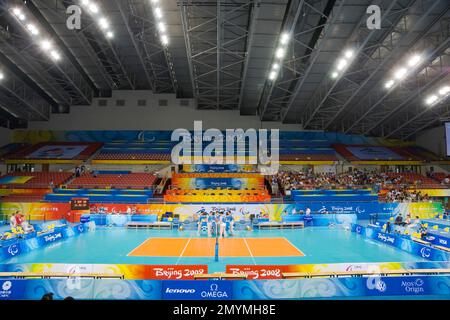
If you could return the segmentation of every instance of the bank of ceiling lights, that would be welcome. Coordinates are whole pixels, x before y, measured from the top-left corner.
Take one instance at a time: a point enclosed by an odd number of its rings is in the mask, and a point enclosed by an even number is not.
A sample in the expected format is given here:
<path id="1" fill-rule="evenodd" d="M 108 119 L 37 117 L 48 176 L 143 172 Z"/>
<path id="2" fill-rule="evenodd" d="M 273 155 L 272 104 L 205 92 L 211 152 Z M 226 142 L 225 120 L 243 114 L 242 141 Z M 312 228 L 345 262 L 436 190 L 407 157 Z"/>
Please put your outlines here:
<path id="1" fill-rule="evenodd" d="M 160 36 L 160 40 L 161 42 L 164 46 L 168 46 L 169 44 L 169 38 L 167 32 L 167 26 L 164 20 L 164 16 L 163 11 L 160 4 L 163 1 L 157 0 L 150 0 L 151 5 L 157 28 Z"/>
<path id="2" fill-rule="evenodd" d="M 355 55 L 355 53 L 353 49 L 346 49 L 341 55 L 336 62 L 334 66 L 334 68 L 331 74 L 331 79 L 336 79 L 341 76 L 350 65 L 352 62 Z"/>
<path id="3" fill-rule="evenodd" d="M 107 17 L 103 14 L 101 9 L 99 5 L 96 3 L 90 0 L 81 0 L 80 3 L 83 8 L 92 16 L 100 29 L 101 29 L 104 34 L 106 38 L 111 39 L 114 37 L 114 33 L 112 29 L 109 21 Z"/>
<path id="4" fill-rule="evenodd" d="M 283 62 L 288 46 L 289 43 L 291 39 L 291 35 L 287 32 L 285 32 L 281 34 L 278 45 L 275 51 L 273 62 L 268 76 L 269 80 L 273 81 L 277 78 Z"/>
<path id="5" fill-rule="evenodd" d="M 11 9 L 11 13 L 28 32 L 40 47 L 43 52 L 49 56 L 52 60 L 57 62 L 62 58 L 58 50 L 54 45 L 50 38 L 46 36 L 41 30 L 37 24 L 25 13 L 24 8 L 20 7 L 15 7 Z"/>
<path id="6" fill-rule="evenodd" d="M 429 95 L 425 100 L 425 104 L 428 106 L 433 106 L 442 102 L 447 99 L 450 95 L 450 85 L 443 85 L 437 90 L 432 94 Z"/>
<path id="7" fill-rule="evenodd" d="M 408 75 L 412 73 L 420 64 L 423 60 L 421 56 L 417 54 L 413 54 L 415 55 L 410 56 L 408 60 L 401 66 L 393 70 L 391 78 L 386 81 L 385 85 L 384 85 L 387 90 L 391 89 L 396 85 L 397 85 L 407 78 Z"/>

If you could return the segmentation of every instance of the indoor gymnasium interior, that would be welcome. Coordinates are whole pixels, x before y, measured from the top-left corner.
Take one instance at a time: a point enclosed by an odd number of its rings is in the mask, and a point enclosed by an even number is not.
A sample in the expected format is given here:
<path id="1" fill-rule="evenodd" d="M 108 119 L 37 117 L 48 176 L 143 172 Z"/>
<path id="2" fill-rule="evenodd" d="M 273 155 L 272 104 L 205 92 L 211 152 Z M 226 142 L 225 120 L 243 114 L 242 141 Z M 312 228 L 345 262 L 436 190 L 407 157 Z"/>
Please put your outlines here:
<path id="1" fill-rule="evenodd" d="M 444 0 L 209 0 L 9 0 L 0 2 L 0 300 L 450 300 L 450 43 L 450 1 Z"/>

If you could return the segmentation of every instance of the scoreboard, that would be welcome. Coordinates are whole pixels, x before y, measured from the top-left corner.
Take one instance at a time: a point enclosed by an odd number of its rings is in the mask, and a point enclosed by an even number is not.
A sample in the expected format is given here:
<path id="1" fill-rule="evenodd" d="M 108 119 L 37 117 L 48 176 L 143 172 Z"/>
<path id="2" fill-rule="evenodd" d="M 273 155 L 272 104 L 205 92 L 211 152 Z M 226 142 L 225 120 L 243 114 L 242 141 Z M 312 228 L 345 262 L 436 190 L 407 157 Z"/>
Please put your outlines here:
<path id="1" fill-rule="evenodd" d="M 71 210 L 88 210 L 90 209 L 89 202 L 89 198 L 72 198 L 71 201 Z"/>

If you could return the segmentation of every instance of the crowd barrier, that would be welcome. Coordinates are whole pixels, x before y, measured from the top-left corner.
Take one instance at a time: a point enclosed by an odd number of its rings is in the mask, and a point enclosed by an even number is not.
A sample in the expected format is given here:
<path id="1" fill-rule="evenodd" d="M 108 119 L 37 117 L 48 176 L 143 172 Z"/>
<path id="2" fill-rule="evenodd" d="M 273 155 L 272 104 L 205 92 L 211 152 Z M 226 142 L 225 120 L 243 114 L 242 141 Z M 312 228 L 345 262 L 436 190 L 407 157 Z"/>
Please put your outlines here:
<path id="1" fill-rule="evenodd" d="M 99 208 L 104 208 L 104 213 L 126 213 L 130 207 L 138 214 L 156 214 L 161 215 L 167 212 L 172 212 L 179 215 L 181 220 L 185 220 L 201 210 L 211 211 L 215 208 L 220 207 L 232 212 L 233 216 L 249 218 L 250 215 L 257 215 L 261 213 L 265 214 L 273 221 L 281 221 L 284 212 L 291 213 L 295 210 L 297 213 L 301 211 L 305 212 L 306 208 L 310 208 L 313 213 L 356 214 L 359 219 L 369 219 L 371 214 L 377 214 L 389 217 L 398 215 L 400 213 L 405 217 L 409 212 L 413 217 L 418 216 L 422 219 L 434 218 L 435 216 L 444 212 L 441 202 L 402 203 L 363 203 L 341 202 L 326 203 L 324 202 L 308 202 L 279 204 L 267 203 L 241 203 L 237 201 L 234 203 L 204 203 L 184 204 L 176 203 L 154 204 L 131 204 L 128 202 L 122 204 L 114 203 L 107 203 L 101 204 L 91 203 L 92 212 L 98 212 Z M 6 203 L 0 203 L 0 214 L 6 219 L 17 211 L 21 212 L 27 216 L 32 215 L 37 220 L 47 220 L 68 219 L 67 214 L 71 212 L 70 203 Z"/>
<path id="2" fill-rule="evenodd" d="M 67 225 L 63 227 L 55 227 L 53 230 L 31 238 L 25 239 L 12 239 L 6 241 L 11 241 L 11 243 L 3 244 L 0 251 L 0 262 L 17 256 L 22 254 L 27 253 L 46 246 L 63 240 L 64 239 L 73 237 L 83 233 L 87 232 L 95 226 L 92 222 L 87 224 L 78 224 L 71 226 Z"/>
<path id="3" fill-rule="evenodd" d="M 79 300 L 84 299 L 105 300 L 103 299 L 138 300 L 250 300 L 297 299 L 338 298 L 375 296 L 380 297 L 407 296 L 411 298 L 420 298 L 429 295 L 440 295 L 449 297 L 450 276 L 432 275 L 410 276 L 381 276 L 375 275 L 366 277 L 326 278 L 313 278 L 289 280 L 243 280 L 239 281 L 221 280 L 133 280 L 111 279 L 84 279 L 80 278 L 60 279 L 0 280 L 0 299 L 6 300 L 10 299 L 39 300 L 46 293 L 51 291 L 54 295 L 54 299 L 64 299 L 67 295 Z"/>
<path id="4" fill-rule="evenodd" d="M 437 249 L 428 245 L 422 244 L 414 241 L 408 238 L 398 235 L 392 234 L 388 234 L 383 232 L 378 228 L 368 227 L 364 227 L 360 225 L 356 224 L 352 224 L 351 229 L 352 231 L 365 237 L 376 241 L 381 242 L 399 249 L 410 253 L 414 255 L 419 256 L 425 259 L 435 261 L 446 261 L 450 260 L 450 253 L 442 250 Z"/>

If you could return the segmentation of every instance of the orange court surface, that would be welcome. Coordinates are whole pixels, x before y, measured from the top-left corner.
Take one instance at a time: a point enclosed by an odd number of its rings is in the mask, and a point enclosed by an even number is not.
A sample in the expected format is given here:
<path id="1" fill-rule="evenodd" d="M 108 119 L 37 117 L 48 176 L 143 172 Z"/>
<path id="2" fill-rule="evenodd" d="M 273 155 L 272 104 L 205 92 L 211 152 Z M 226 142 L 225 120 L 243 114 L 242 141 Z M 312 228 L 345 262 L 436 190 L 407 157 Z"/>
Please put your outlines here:
<path id="1" fill-rule="evenodd" d="M 142 243 L 128 254 L 128 256 L 149 257 L 210 257 L 214 256 L 216 238 L 149 238 Z M 299 257 L 304 255 L 301 251 L 285 238 L 280 237 L 278 238 L 223 238 L 219 239 L 219 255 L 222 257 L 281 257 L 294 256 Z"/>

